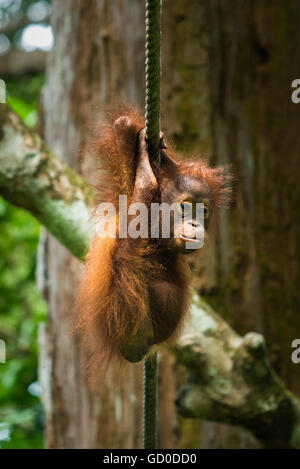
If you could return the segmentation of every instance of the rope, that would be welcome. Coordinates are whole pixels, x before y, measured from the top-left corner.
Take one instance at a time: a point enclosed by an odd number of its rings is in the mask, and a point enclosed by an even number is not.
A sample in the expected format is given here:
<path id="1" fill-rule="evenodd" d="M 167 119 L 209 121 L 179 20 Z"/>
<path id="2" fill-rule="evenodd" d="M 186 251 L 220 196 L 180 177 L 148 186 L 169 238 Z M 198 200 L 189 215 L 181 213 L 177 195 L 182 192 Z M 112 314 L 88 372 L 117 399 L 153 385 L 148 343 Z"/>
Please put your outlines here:
<path id="1" fill-rule="evenodd" d="M 161 0 L 146 0 L 146 86 L 145 114 L 146 128 L 146 137 L 148 145 L 148 150 L 151 160 L 154 160 L 158 158 L 158 152 L 160 136 L 160 59 L 160 45 L 161 33 L 160 29 L 161 7 Z"/>
<path id="2" fill-rule="evenodd" d="M 144 449 L 157 449 L 157 353 L 145 359 L 144 364 Z"/>
<path id="3" fill-rule="evenodd" d="M 160 27 L 161 11 L 161 0 L 146 0 L 146 93 L 145 106 L 146 138 L 150 160 L 155 161 L 159 161 L 160 122 L 160 47 L 161 31 Z M 144 449 L 155 449 L 157 446 L 157 353 L 145 358 L 144 367 Z"/>

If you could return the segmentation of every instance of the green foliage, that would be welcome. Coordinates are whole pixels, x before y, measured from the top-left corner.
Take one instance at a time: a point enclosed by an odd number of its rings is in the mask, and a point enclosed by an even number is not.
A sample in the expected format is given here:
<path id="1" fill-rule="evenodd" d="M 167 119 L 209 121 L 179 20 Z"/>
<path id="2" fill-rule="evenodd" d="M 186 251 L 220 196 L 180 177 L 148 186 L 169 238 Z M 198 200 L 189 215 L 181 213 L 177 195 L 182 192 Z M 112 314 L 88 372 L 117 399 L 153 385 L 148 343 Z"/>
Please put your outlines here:
<path id="1" fill-rule="evenodd" d="M 43 415 L 42 408 L 38 394 L 37 373 L 38 361 L 37 332 L 40 321 L 44 321 L 46 316 L 46 305 L 37 289 L 35 281 L 36 255 L 40 227 L 36 220 L 28 213 L 11 205 L 0 198 L 0 339 L 4 340 L 6 345 L 6 363 L 0 363 L 0 448 L 43 448 Z M 30 128 L 35 126 L 37 119 L 37 110 L 40 91 L 44 82 L 44 77 L 39 75 L 22 77 L 18 79 L 11 79 L 6 81 L 8 102 Z"/>
<path id="2" fill-rule="evenodd" d="M 6 80 L 7 100 L 8 103 L 16 113 L 20 115 L 20 116 L 28 126 L 32 128 L 36 125 L 38 117 L 38 101 L 39 93 L 44 83 L 44 75 L 37 75 L 33 77 L 27 75 L 17 79 L 10 78 L 10 80 Z"/>
<path id="3" fill-rule="evenodd" d="M 37 289 L 35 283 L 36 251 L 39 233 L 39 225 L 28 213 L 14 207 L 0 198 L 0 337 L 6 342 L 6 364 L 0 364 L 0 421 L 6 423 L 12 431 L 11 440 L 1 445 L 5 447 L 31 447 L 30 440 L 35 446 L 38 440 L 41 447 L 41 419 L 42 412 L 38 397 L 31 394 L 28 390 L 29 385 L 37 380 L 37 330 L 39 321 L 45 320 L 46 306 Z"/>

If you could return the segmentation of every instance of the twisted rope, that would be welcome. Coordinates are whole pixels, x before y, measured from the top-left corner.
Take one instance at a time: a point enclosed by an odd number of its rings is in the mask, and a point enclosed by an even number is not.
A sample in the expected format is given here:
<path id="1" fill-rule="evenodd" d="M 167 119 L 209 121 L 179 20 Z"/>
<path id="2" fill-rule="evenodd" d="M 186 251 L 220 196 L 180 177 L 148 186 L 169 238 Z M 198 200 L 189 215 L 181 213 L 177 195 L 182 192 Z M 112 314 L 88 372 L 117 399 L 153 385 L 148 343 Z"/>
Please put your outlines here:
<path id="1" fill-rule="evenodd" d="M 160 27 L 161 13 L 161 0 L 146 0 L 146 93 L 145 106 L 146 138 L 150 160 L 155 161 L 159 161 L 160 123 L 160 49 L 161 31 Z M 157 445 L 157 353 L 146 358 L 144 364 L 144 449 L 155 449 Z"/>
<path id="2" fill-rule="evenodd" d="M 148 150 L 151 160 L 155 160 L 158 159 L 158 152 L 160 136 L 160 66 L 161 56 L 160 49 L 161 31 L 160 27 L 161 11 L 161 0 L 146 0 L 146 87 L 145 111 L 146 131 L 146 137 L 148 145 Z"/>
<path id="3" fill-rule="evenodd" d="M 144 364 L 144 449 L 153 449 L 157 448 L 157 352 L 151 356 L 146 358 Z"/>

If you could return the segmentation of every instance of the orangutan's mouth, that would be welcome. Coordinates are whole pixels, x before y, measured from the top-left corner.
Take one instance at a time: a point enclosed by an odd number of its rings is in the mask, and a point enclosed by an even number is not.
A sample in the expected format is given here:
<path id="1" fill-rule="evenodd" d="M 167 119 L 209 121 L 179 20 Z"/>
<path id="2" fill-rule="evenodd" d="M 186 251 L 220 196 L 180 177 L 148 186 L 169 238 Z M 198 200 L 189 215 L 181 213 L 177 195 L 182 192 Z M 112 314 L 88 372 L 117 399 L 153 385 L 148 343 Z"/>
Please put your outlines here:
<path id="1" fill-rule="evenodd" d="M 185 235 L 180 235 L 180 239 L 181 239 L 187 242 L 194 242 L 199 243 L 200 240 L 196 238 L 190 238 L 183 236 Z"/>

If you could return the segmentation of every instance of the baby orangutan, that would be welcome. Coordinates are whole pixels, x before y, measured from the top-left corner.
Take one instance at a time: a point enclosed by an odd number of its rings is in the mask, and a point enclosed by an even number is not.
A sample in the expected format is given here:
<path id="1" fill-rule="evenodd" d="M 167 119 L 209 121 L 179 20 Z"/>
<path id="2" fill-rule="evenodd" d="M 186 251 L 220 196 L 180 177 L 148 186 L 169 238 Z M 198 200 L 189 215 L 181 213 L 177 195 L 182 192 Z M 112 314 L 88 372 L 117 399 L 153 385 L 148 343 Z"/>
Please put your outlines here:
<path id="1" fill-rule="evenodd" d="M 93 150 L 101 159 L 106 178 L 101 178 L 98 202 L 110 202 L 117 210 L 116 237 L 94 237 L 86 259 L 85 273 L 77 294 L 76 307 L 78 318 L 77 328 L 81 341 L 88 353 L 90 377 L 94 378 L 105 370 L 112 360 L 124 358 L 133 362 L 141 360 L 149 351 L 152 345 L 175 339 L 188 312 L 190 303 L 189 286 L 189 270 L 185 254 L 194 253 L 197 249 L 186 249 L 187 241 L 192 245 L 200 231 L 209 227 L 218 207 L 224 203 L 229 196 L 230 190 L 227 186 L 230 178 L 222 168 L 211 168 L 205 162 L 197 160 L 177 161 L 166 146 L 162 137 L 160 143 L 160 164 L 156 162 L 150 164 L 145 137 L 144 122 L 138 114 L 129 109 L 124 116 L 114 119 L 101 130 L 99 137 L 93 144 Z M 161 226 L 158 225 L 159 237 L 136 238 L 119 236 L 120 228 L 119 195 L 127 195 L 129 205 L 135 203 L 145 203 L 151 221 L 151 203 L 174 205 L 180 222 L 173 223 L 174 213 L 171 217 L 170 237 L 161 237 Z M 203 204 L 204 210 L 203 224 L 195 216 L 197 202 Z M 180 216 L 187 207 L 190 216 Z M 129 213 L 128 222 L 133 219 Z M 161 215 L 157 223 L 161 225 Z"/>

